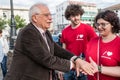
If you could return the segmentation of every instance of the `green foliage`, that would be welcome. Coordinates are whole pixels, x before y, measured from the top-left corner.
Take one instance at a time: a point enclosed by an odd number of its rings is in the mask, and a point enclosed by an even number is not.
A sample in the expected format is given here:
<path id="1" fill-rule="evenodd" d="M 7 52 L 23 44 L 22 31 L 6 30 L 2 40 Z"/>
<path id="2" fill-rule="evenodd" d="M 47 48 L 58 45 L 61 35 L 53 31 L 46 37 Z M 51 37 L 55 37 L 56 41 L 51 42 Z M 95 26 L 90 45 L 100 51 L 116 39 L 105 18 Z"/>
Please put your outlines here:
<path id="1" fill-rule="evenodd" d="M 26 25 L 25 21 L 26 20 L 22 18 L 18 15 L 15 16 L 16 25 L 16 29 L 21 28 L 22 28 Z"/>
<path id="2" fill-rule="evenodd" d="M 5 26 L 7 23 L 8 22 L 4 19 L 0 18 L 0 29 L 3 29 L 7 26 Z"/>
<path id="3" fill-rule="evenodd" d="M 25 21 L 26 20 L 22 18 L 18 15 L 15 16 L 16 29 L 21 28 L 22 28 L 26 25 Z M 8 20 L 8 24 L 10 25 L 10 21 L 12 20 Z"/>

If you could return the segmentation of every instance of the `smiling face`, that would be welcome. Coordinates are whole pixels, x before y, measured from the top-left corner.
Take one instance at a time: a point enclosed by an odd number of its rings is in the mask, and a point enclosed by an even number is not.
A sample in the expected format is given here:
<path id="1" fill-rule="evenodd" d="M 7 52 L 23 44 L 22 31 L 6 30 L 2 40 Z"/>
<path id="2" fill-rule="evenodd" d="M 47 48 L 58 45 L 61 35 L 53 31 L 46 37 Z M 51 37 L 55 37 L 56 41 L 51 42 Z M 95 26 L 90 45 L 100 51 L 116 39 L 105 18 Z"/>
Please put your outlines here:
<path id="1" fill-rule="evenodd" d="M 104 20 L 105 19 L 99 18 L 101 19 L 98 19 L 96 24 L 95 25 L 99 32 L 101 36 L 108 36 L 109 34 L 113 34 L 112 31 L 112 27 L 113 27 L 109 22 Z"/>
<path id="2" fill-rule="evenodd" d="M 80 23 L 80 14 L 78 15 L 73 16 L 71 15 L 69 19 L 71 21 L 72 25 L 76 26 L 77 25 Z"/>
<path id="3" fill-rule="evenodd" d="M 32 16 L 33 21 L 37 27 L 40 27 L 45 30 L 49 28 L 50 28 L 50 24 L 52 23 L 52 17 L 50 12 L 47 6 L 42 5 L 38 5 L 40 6 L 36 6 L 40 9 L 40 13 L 38 13 Z"/>

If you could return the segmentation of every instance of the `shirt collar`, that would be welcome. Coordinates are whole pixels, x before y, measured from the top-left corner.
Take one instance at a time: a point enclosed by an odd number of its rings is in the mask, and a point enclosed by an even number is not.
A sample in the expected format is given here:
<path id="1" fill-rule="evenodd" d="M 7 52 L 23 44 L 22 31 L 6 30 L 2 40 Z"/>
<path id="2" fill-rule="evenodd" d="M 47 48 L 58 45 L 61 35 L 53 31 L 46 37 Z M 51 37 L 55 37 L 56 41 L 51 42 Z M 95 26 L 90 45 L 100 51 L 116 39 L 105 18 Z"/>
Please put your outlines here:
<path id="1" fill-rule="evenodd" d="M 41 34 L 45 33 L 45 32 L 42 28 L 38 27 L 34 24 L 33 24 L 39 31 Z"/>

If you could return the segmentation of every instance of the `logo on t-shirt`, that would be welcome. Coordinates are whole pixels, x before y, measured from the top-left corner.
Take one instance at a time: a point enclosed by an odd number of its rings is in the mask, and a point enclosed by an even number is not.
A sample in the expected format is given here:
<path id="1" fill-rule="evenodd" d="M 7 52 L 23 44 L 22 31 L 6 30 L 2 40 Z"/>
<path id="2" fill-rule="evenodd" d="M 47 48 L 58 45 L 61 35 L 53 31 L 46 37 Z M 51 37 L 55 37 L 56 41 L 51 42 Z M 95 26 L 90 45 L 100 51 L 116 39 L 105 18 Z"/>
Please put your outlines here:
<path id="1" fill-rule="evenodd" d="M 76 40 L 83 40 L 84 35 L 82 34 L 78 34 Z"/>
<path id="2" fill-rule="evenodd" d="M 109 51 L 105 51 L 102 55 L 101 57 L 109 59 L 111 59 L 111 57 L 113 54 L 113 53 Z"/>

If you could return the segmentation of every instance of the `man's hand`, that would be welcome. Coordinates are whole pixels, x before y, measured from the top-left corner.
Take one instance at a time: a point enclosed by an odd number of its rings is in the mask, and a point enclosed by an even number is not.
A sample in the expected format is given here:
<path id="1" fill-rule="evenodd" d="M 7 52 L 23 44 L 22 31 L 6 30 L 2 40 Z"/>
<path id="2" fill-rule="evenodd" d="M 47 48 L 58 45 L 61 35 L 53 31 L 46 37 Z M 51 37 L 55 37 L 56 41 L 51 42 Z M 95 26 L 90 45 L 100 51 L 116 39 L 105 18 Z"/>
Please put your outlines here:
<path id="1" fill-rule="evenodd" d="M 77 76 L 79 76 L 80 72 L 85 73 L 83 74 L 94 75 L 95 71 L 93 66 L 89 63 L 79 58 L 74 62 L 76 66 L 76 67 Z"/>

